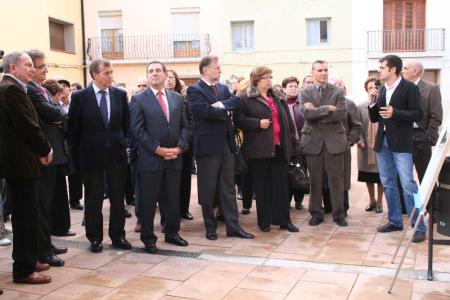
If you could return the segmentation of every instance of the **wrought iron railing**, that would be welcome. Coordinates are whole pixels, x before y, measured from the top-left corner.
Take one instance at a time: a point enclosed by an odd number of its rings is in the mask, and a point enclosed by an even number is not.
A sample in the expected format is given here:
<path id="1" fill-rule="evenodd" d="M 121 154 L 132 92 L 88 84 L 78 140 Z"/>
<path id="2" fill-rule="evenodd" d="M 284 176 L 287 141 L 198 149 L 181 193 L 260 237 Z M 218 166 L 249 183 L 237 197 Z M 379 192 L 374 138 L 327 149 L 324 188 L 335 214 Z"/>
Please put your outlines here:
<path id="1" fill-rule="evenodd" d="M 87 54 L 90 60 L 102 57 L 113 60 L 138 60 L 161 59 L 192 58 L 198 58 L 209 54 L 211 50 L 209 34 L 194 34 L 153 35 L 131 36 L 123 36 L 119 35 L 114 37 L 93 37 L 88 39 Z"/>
<path id="2" fill-rule="evenodd" d="M 437 51 L 441 51 L 445 50 L 445 29 L 441 28 L 437 29 L 406 29 L 386 30 L 368 31 L 368 52 L 414 52 Z"/>

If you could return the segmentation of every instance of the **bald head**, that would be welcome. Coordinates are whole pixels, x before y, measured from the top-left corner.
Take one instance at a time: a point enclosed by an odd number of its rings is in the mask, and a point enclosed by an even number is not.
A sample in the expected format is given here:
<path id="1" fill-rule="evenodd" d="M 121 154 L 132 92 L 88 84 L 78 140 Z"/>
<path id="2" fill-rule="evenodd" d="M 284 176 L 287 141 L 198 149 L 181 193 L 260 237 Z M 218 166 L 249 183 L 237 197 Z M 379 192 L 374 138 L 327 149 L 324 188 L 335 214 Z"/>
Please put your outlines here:
<path id="1" fill-rule="evenodd" d="M 408 80 L 414 82 L 418 80 L 423 74 L 424 72 L 424 68 L 422 63 L 418 60 L 408 60 L 404 65 L 402 72 L 403 77 Z"/>
<path id="2" fill-rule="evenodd" d="M 136 83 L 137 91 L 140 92 L 144 91 L 148 86 L 148 81 L 146 76 L 139 77 Z"/>

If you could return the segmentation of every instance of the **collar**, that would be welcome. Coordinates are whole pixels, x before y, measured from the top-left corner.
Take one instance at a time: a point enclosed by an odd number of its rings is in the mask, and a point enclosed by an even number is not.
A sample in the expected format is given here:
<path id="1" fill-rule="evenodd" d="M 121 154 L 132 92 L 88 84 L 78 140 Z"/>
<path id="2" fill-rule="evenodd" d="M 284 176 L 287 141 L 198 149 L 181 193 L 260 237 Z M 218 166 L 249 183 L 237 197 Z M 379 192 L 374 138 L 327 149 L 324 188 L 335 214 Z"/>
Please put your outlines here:
<path id="1" fill-rule="evenodd" d="M 159 91 L 160 90 L 155 89 L 152 87 L 150 87 L 150 88 L 154 94 L 156 96 Z M 160 91 L 164 94 L 162 95 L 166 97 L 166 92 L 164 88 Z"/>
<path id="2" fill-rule="evenodd" d="M 420 77 L 414 82 L 416 86 L 417 84 L 418 86 L 418 84 L 421 79 L 421 77 Z"/>
<path id="3" fill-rule="evenodd" d="M 390 86 L 389 86 L 386 81 L 385 85 L 386 89 L 391 90 L 395 89 L 399 84 L 402 78 L 400 75 L 395 82 Z"/>
<path id="4" fill-rule="evenodd" d="M 318 85 L 315 83 L 314 82 L 314 86 L 316 89 L 317 90 L 320 88 L 318 87 L 323 87 L 324 91 L 327 87 L 328 85 L 328 83 L 326 83 L 322 85 Z"/>
<path id="5" fill-rule="evenodd" d="M 208 80 L 203 77 L 201 77 L 201 80 L 205 82 L 208 86 L 215 85 L 215 83 L 212 83 L 208 81 Z"/>
<path id="6" fill-rule="evenodd" d="M 15 81 L 22 87 L 25 92 L 27 91 L 27 89 L 26 84 L 13 75 L 8 73 L 3 76 L 6 76 L 11 78 Z"/>
<path id="7" fill-rule="evenodd" d="M 94 82 L 92 84 L 94 91 L 94 92 L 97 96 L 98 93 L 101 89 L 97 86 L 96 86 Z M 106 91 L 105 89 L 107 96 L 109 93 L 109 88 L 110 87 L 106 88 Z"/>

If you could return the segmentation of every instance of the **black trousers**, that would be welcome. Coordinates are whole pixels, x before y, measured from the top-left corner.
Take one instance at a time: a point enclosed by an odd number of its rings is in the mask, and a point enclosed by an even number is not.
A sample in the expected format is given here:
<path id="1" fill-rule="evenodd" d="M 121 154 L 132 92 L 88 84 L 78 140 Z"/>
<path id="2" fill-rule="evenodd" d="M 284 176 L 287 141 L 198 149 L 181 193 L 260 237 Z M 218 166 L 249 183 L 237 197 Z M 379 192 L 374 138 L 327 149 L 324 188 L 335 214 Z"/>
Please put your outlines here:
<path id="1" fill-rule="evenodd" d="M 181 170 L 173 170 L 168 168 L 164 170 L 151 172 L 138 172 L 137 176 L 140 201 L 139 206 L 141 226 L 141 241 L 145 244 L 154 243 L 158 240 L 154 232 L 154 220 L 156 204 L 159 200 L 164 203 L 162 211 L 160 207 L 161 218 L 165 218 L 164 225 L 165 236 L 170 238 L 177 235 L 180 229 L 179 200 Z"/>
<path id="2" fill-rule="evenodd" d="M 192 166 L 192 162 L 193 156 L 192 147 L 189 147 L 188 151 L 183 153 L 182 158 L 181 184 L 180 185 L 180 214 L 188 213 L 189 208 L 191 193 L 191 184 Z"/>
<path id="3" fill-rule="evenodd" d="M 303 202 L 304 194 L 303 190 L 302 189 L 290 188 L 289 189 L 289 198 L 291 201 L 293 195 L 294 197 L 294 201 L 301 204 Z"/>
<path id="4" fill-rule="evenodd" d="M 271 224 L 276 225 L 285 225 L 291 222 L 289 210 L 290 203 L 288 181 L 288 165 L 280 153 L 274 158 L 249 159 L 249 164 L 255 191 L 258 226 L 262 229 L 269 227 Z"/>
<path id="5" fill-rule="evenodd" d="M 85 189 L 85 224 L 86 236 L 90 242 L 97 241 L 101 242 L 103 239 L 103 213 L 102 215 L 103 198 L 105 187 L 105 172 L 106 174 L 106 179 L 109 189 L 110 212 L 109 219 L 109 227 L 108 234 L 112 241 L 125 236 L 124 225 L 125 225 L 124 204 L 125 175 L 126 171 L 126 163 L 120 165 L 112 161 L 110 154 L 108 153 L 106 168 L 93 172 L 82 172 L 82 179 Z"/>
<path id="6" fill-rule="evenodd" d="M 41 177 L 39 183 L 39 245 L 39 258 L 54 255 L 54 250 L 51 241 L 52 219 L 52 213 L 55 191 L 55 183 L 57 170 L 58 166 L 49 166 L 41 168 Z"/>
<path id="7" fill-rule="evenodd" d="M 253 193 L 254 189 L 253 188 L 252 177 L 250 169 L 247 173 L 241 174 L 237 176 L 239 179 L 239 185 L 241 190 L 242 196 L 242 204 L 244 209 L 249 209 L 252 207 Z"/>
<path id="8" fill-rule="evenodd" d="M 34 272 L 36 263 L 38 256 L 38 243 L 39 221 L 39 179 L 7 179 L 6 181 L 9 187 L 12 207 L 12 225 L 14 233 L 13 238 L 13 250 L 12 255 L 13 261 L 13 278 L 19 278 L 24 277 Z"/>
<path id="9" fill-rule="evenodd" d="M 236 200 L 236 193 L 234 183 L 234 167 L 235 159 L 234 154 L 228 146 L 224 148 L 224 155 L 205 155 L 196 157 L 197 165 L 197 175 L 198 195 L 199 201 L 202 207 L 202 211 L 206 232 L 216 232 L 217 226 L 217 221 L 214 212 L 214 204 L 217 194 L 219 197 L 220 207 L 225 219 L 226 229 L 227 234 L 232 234 L 242 229 L 238 222 L 238 212 Z"/>
<path id="10" fill-rule="evenodd" d="M 135 187 L 135 182 L 132 174 L 131 163 L 128 163 L 127 166 L 126 173 L 126 177 L 125 194 L 126 202 L 129 203 L 133 200 Z"/>
<path id="11" fill-rule="evenodd" d="M 83 195 L 81 175 L 78 171 L 68 176 L 69 188 L 69 200 L 71 204 L 77 203 L 81 200 Z"/>
<path id="12" fill-rule="evenodd" d="M 51 214 L 52 216 L 52 222 L 51 233 L 59 235 L 66 233 L 70 230 L 71 224 L 67 186 L 65 173 L 67 166 L 66 164 L 57 166 L 55 182 L 54 196 L 52 210 Z"/>

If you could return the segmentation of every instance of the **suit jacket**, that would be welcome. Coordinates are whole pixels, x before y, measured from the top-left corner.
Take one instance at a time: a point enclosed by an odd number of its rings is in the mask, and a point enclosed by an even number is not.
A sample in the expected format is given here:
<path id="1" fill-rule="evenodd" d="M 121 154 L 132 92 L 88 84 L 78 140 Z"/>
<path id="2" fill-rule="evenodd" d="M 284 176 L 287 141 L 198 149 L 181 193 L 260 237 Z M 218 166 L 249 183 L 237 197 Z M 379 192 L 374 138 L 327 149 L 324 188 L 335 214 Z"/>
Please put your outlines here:
<path id="1" fill-rule="evenodd" d="M 39 124 L 38 116 L 28 96 L 20 85 L 12 78 L 5 75 L 3 79 L 0 83 L 0 178 L 12 179 L 19 178 L 39 178 L 41 174 L 40 167 L 39 157 L 43 157 L 48 155 L 50 151 L 50 146 Z"/>
<path id="2" fill-rule="evenodd" d="M 347 107 L 347 117 L 343 123 L 346 130 L 347 136 L 348 141 L 350 142 L 350 146 L 352 146 L 359 141 L 362 133 L 362 123 L 360 115 L 358 109 L 356 105 L 353 101 L 349 99 L 345 99 Z"/>
<path id="3" fill-rule="evenodd" d="M 31 82 L 27 84 L 27 93 L 31 99 L 32 103 L 42 122 L 42 128 L 53 150 L 53 160 L 50 166 L 53 166 L 67 163 L 67 159 L 65 145 L 65 136 L 63 124 L 67 116 L 61 108 L 45 99 L 38 88 L 34 83 Z M 47 97 L 51 100 L 51 96 L 47 91 Z"/>
<path id="4" fill-rule="evenodd" d="M 302 130 L 302 135 L 300 143 L 300 148 L 303 153 L 307 155 L 317 155 L 321 152 L 324 145 L 330 154 L 337 154 L 345 152 L 348 148 L 347 137 L 343 123 L 347 116 L 347 110 L 343 90 L 331 84 L 327 84 L 323 92 L 321 99 L 315 86 L 303 90 L 300 97 L 301 101 L 300 109 L 305 118 L 305 124 Z M 305 108 L 304 103 L 310 102 L 316 107 L 312 108 Z M 337 110 L 334 112 L 330 111 L 329 105 L 336 106 Z"/>
<path id="5" fill-rule="evenodd" d="M 188 144 L 190 135 L 187 120 L 185 105 L 182 95 L 172 91 L 166 90 L 166 95 L 168 104 L 169 122 L 161 108 L 157 99 L 152 90 L 149 88 L 143 92 L 132 97 L 131 114 L 131 128 L 137 144 L 138 157 L 137 160 L 137 170 L 150 172 L 163 170 L 167 168 L 178 170 L 182 170 L 182 155 L 180 155 L 174 160 L 165 160 L 160 156 L 155 153 L 158 147 L 174 148 L 178 146 L 183 150 Z"/>
<path id="6" fill-rule="evenodd" d="M 222 155 L 224 152 L 224 147 L 229 146 L 232 152 L 236 152 L 235 138 L 234 136 L 235 132 L 229 111 L 238 109 L 240 104 L 240 98 L 232 95 L 227 86 L 222 84 L 216 84 L 218 95 L 214 95 L 212 89 L 203 80 L 199 80 L 196 84 L 187 89 L 187 96 L 193 115 L 193 150 L 195 156 L 208 155 Z M 212 107 L 211 105 L 220 100 L 226 108 L 224 109 Z"/>
<path id="7" fill-rule="evenodd" d="M 388 119 L 381 118 L 379 114 L 380 107 L 386 107 L 386 89 L 383 87 L 377 100 L 376 104 L 372 107 L 369 106 L 369 116 L 371 121 L 379 123 L 374 149 L 378 152 L 381 146 L 384 134 L 384 127 L 388 145 L 391 152 L 412 152 L 413 144 L 412 135 L 413 137 L 413 122 L 419 122 L 423 116 L 420 103 L 420 93 L 418 87 L 413 83 L 402 78 L 399 84 L 393 93 L 389 104 L 394 108 L 392 117 Z"/>
<path id="8" fill-rule="evenodd" d="M 82 172 L 94 172 L 99 171 L 105 168 L 109 151 L 112 157 L 112 161 L 118 165 L 126 165 L 127 161 L 126 149 L 127 145 L 126 137 L 129 129 L 129 111 L 126 91 L 113 87 L 109 87 L 110 97 L 110 117 L 108 125 L 106 127 L 102 118 L 96 96 L 92 84 L 87 87 L 72 94 L 71 102 L 68 117 L 68 133 L 74 164 L 76 169 Z"/>
<path id="9" fill-rule="evenodd" d="M 438 139 L 439 135 L 438 130 L 442 122 L 443 116 L 443 111 L 442 106 L 441 95 L 440 90 L 438 86 L 429 82 L 420 79 L 417 85 L 420 91 L 421 97 L 421 106 L 423 114 L 423 118 L 419 123 L 418 121 L 418 126 L 426 131 L 428 139 L 431 145 L 435 145 Z"/>

